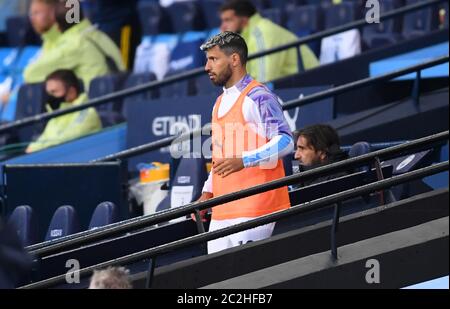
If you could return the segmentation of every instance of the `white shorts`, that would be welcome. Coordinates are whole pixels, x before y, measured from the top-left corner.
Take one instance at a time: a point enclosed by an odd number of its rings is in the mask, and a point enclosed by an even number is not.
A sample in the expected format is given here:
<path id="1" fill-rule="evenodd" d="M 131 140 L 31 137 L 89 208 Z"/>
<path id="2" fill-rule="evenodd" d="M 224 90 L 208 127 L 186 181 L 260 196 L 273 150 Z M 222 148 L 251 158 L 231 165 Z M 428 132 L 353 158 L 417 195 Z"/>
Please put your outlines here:
<path id="1" fill-rule="evenodd" d="M 250 242 L 265 239 L 271 236 L 275 225 L 275 222 L 233 234 L 217 239 L 208 242 L 208 254 L 214 253 L 225 249 L 241 245 Z M 221 229 L 244 222 L 251 220 L 256 218 L 236 218 L 238 219 L 218 220 L 211 220 L 209 231 L 213 231 Z"/>

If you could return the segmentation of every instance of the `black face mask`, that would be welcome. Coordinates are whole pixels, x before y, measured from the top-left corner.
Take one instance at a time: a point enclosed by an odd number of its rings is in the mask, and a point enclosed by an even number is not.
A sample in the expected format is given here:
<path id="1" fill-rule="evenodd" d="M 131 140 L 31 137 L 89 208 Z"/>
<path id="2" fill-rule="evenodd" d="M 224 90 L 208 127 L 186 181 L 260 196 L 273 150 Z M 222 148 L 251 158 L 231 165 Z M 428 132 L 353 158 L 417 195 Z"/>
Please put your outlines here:
<path id="1" fill-rule="evenodd" d="M 52 95 L 48 94 L 46 100 L 48 104 L 49 104 L 53 111 L 59 109 L 60 105 L 64 102 L 65 102 L 65 94 L 64 96 L 56 97 Z"/>

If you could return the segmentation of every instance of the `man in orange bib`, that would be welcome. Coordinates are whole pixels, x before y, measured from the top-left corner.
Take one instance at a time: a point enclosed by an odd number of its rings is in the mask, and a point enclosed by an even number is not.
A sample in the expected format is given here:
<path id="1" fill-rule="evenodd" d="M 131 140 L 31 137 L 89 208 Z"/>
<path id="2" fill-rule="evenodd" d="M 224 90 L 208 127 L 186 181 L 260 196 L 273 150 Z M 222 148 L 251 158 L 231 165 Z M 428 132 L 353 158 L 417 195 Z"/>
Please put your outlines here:
<path id="1" fill-rule="evenodd" d="M 214 105 L 212 116 L 212 153 L 213 163 L 212 170 L 205 184 L 199 201 L 203 201 L 217 196 L 235 192 L 284 177 L 285 173 L 281 158 L 293 151 L 292 135 L 284 117 L 281 106 L 276 95 L 263 85 L 252 79 L 246 72 L 246 65 L 248 53 L 247 45 L 241 36 L 232 32 L 225 32 L 215 36 L 202 45 L 201 49 L 206 52 L 207 60 L 205 69 L 214 85 L 223 87 L 224 91 Z M 288 208 L 290 205 L 287 186 L 224 204 L 213 208 L 210 231 L 219 229 Z M 208 254 L 252 241 L 260 240 L 271 236 L 275 223 L 265 225 L 208 242 Z M 206 210 L 200 214 L 204 217 Z"/>

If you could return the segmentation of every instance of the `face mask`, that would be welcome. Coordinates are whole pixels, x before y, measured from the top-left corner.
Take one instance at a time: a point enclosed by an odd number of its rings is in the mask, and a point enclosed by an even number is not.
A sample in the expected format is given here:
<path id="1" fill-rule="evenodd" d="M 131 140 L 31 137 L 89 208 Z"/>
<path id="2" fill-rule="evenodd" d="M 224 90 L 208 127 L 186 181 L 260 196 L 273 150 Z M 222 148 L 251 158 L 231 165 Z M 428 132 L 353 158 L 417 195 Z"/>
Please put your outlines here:
<path id="1" fill-rule="evenodd" d="M 55 110 L 59 109 L 60 105 L 65 101 L 65 96 L 56 97 L 52 95 L 48 94 L 47 95 L 47 102 L 53 110 Z"/>

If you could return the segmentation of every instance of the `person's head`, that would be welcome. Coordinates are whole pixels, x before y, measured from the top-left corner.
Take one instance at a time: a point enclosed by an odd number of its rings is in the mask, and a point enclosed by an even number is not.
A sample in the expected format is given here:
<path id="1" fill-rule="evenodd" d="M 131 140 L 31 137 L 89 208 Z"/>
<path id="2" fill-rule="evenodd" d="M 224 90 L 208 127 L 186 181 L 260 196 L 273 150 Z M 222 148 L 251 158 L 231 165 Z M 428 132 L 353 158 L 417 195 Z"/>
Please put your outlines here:
<path id="1" fill-rule="evenodd" d="M 96 271 L 95 270 L 90 282 L 89 289 L 131 289 L 132 287 L 128 277 L 129 271 L 123 267 L 108 267 L 107 269 L 103 270 Z"/>
<path id="2" fill-rule="evenodd" d="M 311 166 L 323 164 L 329 162 L 330 157 L 340 151 L 340 141 L 337 132 L 329 125 L 318 124 L 309 126 L 293 133 L 296 139 L 296 146 L 295 159 L 299 160 L 300 165 Z"/>
<path id="3" fill-rule="evenodd" d="M 57 3 L 55 10 L 55 17 L 60 31 L 64 33 L 66 31 L 77 24 L 77 22 L 71 21 L 71 18 L 66 18 L 69 17 L 73 17 L 75 11 L 73 10 L 77 7 L 75 7 L 66 6 L 66 1 L 62 0 L 58 0 Z M 77 13 L 79 17 L 80 21 L 84 18 L 83 13 L 80 6 L 78 6 L 79 10 L 80 9 Z"/>
<path id="4" fill-rule="evenodd" d="M 41 35 L 49 31 L 56 21 L 55 16 L 55 7 L 59 0 L 32 0 L 29 10 L 29 15 L 31 24 L 36 33 Z"/>
<path id="5" fill-rule="evenodd" d="M 246 74 L 246 66 L 248 54 L 248 49 L 245 41 L 239 34 L 231 32 L 223 32 L 211 38 L 200 47 L 206 54 L 207 61 L 205 66 L 205 70 L 208 74 L 213 84 L 217 86 L 224 86 L 229 87 L 231 86 Z"/>
<path id="6" fill-rule="evenodd" d="M 229 0 L 220 7 L 221 31 L 228 31 L 240 33 L 248 24 L 249 20 L 257 11 L 255 7 L 251 1 L 247 0 Z"/>
<path id="7" fill-rule="evenodd" d="M 80 94 L 82 90 L 81 83 L 73 71 L 64 69 L 62 70 L 58 70 L 48 75 L 45 81 L 45 88 L 47 95 L 47 102 L 51 105 L 52 109 L 58 109 L 61 103 L 66 102 L 70 103 L 76 100 Z"/>

